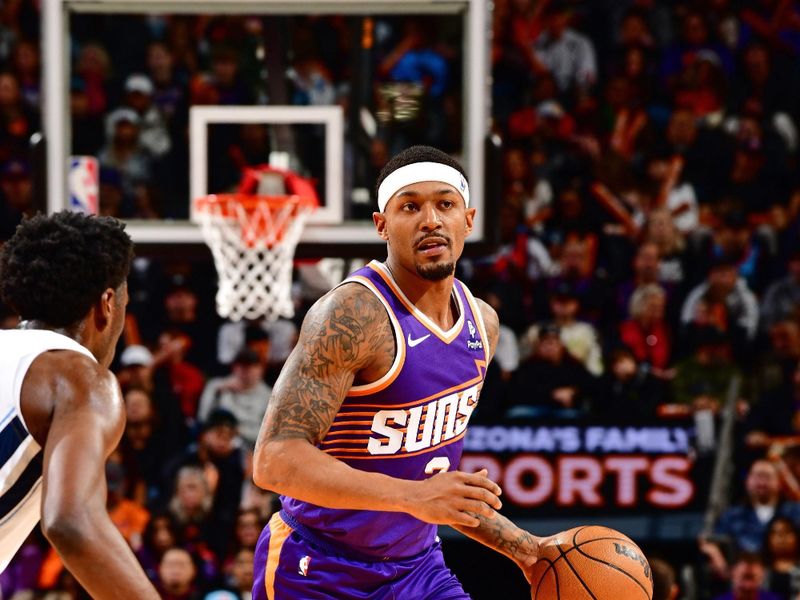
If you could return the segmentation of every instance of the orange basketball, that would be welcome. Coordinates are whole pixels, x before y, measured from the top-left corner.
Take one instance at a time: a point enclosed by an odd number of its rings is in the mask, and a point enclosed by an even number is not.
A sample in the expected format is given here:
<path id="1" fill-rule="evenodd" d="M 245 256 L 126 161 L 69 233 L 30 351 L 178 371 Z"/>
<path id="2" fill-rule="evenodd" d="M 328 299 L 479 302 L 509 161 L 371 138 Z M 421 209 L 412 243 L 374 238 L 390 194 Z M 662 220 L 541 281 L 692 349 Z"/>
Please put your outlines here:
<path id="1" fill-rule="evenodd" d="M 652 600 L 653 586 L 650 567 L 643 553 L 631 539 L 616 530 L 599 526 L 582 526 L 551 536 L 545 540 L 540 550 L 540 555 L 533 572 L 531 594 L 533 600 Z"/>

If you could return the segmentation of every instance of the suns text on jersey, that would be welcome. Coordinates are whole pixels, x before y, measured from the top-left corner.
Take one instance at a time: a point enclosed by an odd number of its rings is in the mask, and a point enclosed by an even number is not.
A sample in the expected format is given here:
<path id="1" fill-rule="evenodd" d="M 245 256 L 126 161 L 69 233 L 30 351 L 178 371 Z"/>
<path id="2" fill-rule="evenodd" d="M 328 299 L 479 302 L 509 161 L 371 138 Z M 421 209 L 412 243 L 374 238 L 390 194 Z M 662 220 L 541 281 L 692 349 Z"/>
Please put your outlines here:
<path id="1" fill-rule="evenodd" d="M 408 409 L 390 409 L 378 411 L 374 416 L 371 428 L 373 433 L 368 442 L 368 452 L 373 455 L 390 455 L 402 452 L 414 452 L 437 446 L 462 434 L 466 429 L 469 419 L 477 404 L 479 391 L 478 385 L 461 390 Z"/>

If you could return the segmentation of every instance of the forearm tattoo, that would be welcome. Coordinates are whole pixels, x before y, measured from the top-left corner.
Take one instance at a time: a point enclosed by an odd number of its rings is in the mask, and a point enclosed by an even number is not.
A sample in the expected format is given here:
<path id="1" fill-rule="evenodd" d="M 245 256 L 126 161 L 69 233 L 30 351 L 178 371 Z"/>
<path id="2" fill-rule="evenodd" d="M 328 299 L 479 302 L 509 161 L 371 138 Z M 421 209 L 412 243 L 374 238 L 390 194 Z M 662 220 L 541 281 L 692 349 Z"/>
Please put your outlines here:
<path id="1" fill-rule="evenodd" d="M 300 438 L 316 443 L 323 439 L 353 382 L 355 374 L 377 357 L 385 355 L 391 363 L 395 350 L 394 337 L 386 310 L 374 294 L 359 284 L 349 284 L 336 290 L 321 300 L 309 312 L 303 324 L 299 341 L 289 358 L 273 391 L 258 444 L 272 440 Z"/>
<path id="2" fill-rule="evenodd" d="M 474 513 L 467 513 L 479 520 L 480 524 L 476 527 L 457 527 L 459 531 L 514 560 L 520 560 L 534 552 L 537 545 L 535 536 L 517 526 L 508 519 L 498 513 L 492 518 Z"/>

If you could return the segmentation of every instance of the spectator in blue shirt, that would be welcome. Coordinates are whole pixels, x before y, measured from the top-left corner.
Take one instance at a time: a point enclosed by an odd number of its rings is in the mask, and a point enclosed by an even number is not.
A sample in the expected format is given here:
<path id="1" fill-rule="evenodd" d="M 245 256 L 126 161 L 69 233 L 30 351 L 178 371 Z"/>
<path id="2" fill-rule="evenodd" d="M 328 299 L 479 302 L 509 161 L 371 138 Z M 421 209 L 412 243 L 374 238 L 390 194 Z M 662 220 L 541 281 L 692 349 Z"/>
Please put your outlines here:
<path id="1" fill-rule="evenodd" d="M 800 523 L 800 503 L 785 500 L 781 490 L 779 474 L 775 465 L 767 460 L 761 459 L 754 462 L 750 468 L 745 484 L 748 499 L 740 504 L 729 507 L 719 518 L 714 529 L 714 535 L 719 539 L 728 539 L 736 550 L 755 553 L 760 552 L 767 527 L 772 519 L 779 516 L 787 518 L 796 523 Z M 712 571 L 720 576 L 726 576 L 728 569 L 727 562 L 720 547 L 714 543 L 704 540 L 700 543 L 701 551 L 707 555 L 711 563 Z"/>

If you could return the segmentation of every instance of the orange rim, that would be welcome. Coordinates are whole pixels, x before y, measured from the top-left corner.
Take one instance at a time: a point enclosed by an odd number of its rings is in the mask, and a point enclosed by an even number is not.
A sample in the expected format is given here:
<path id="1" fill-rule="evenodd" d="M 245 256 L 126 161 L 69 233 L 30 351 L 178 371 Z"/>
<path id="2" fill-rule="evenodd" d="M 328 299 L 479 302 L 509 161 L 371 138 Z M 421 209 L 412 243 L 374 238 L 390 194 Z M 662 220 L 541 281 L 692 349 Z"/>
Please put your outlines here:
<path id="1" fill-rule="evenodd" d="M 242 242 L 247 248 L 266 247 L 271 248 L 283 242 L 286 229 L 293 221 L 305 212 L 315 209 L 318 205 L 316 199 L 312 197 L 296 195 L 270 196 L 233 193 L 229 194 L 214 194 L 198 198 L 194 203 L 195 210 L 212 218 L 224 221 L 239 221 Z"/>
<path id="2" fill-rule="evenodd" d="M 295 204 L 296 208 L 317 208 L 317 203 L 314 197 L 294 195 L 281 195 L 277 196 L 255 195 L 235 193 L 227 193 L 223 194 L 211 194 L 194 200 L 195 210 L 202 212 L 218 206 L 223 217 L 234 216 L 234 207 L 240 206 L 247 212 L 253 212 L 266 203 L 271 209 L 281 209 L 287 204 Z"/>

